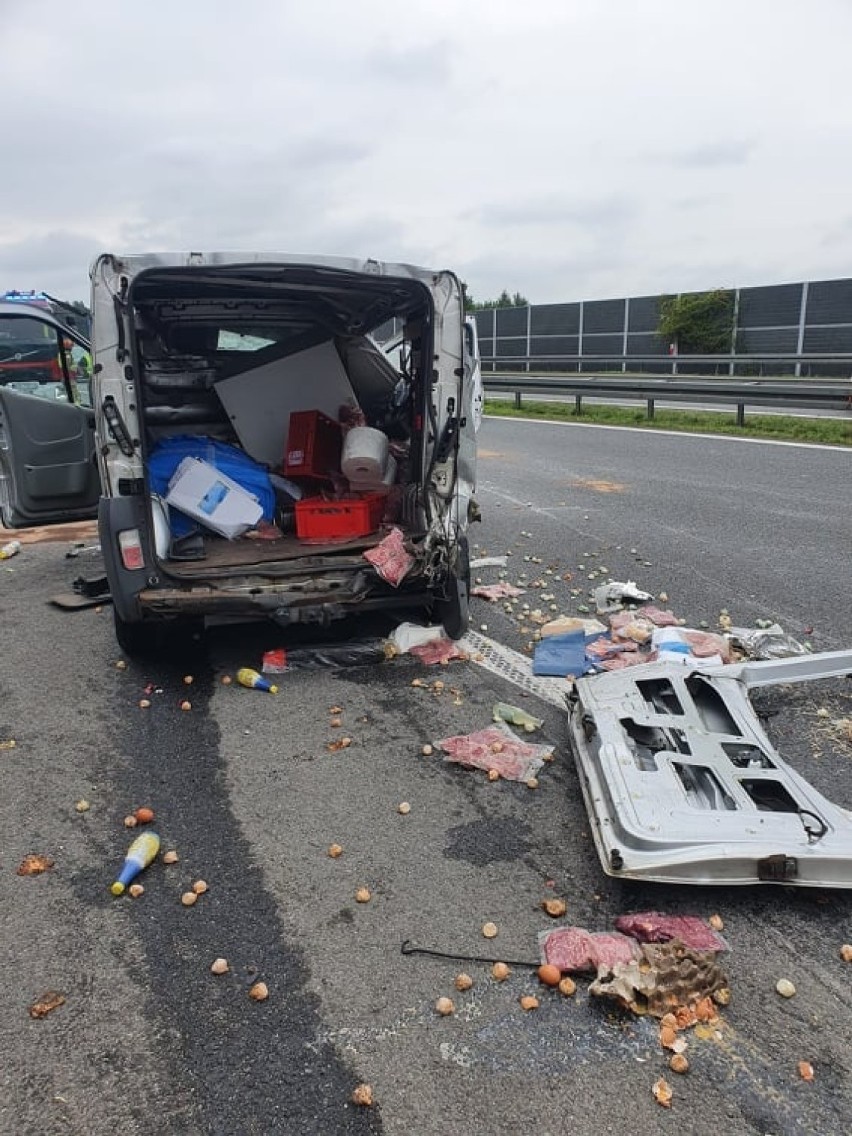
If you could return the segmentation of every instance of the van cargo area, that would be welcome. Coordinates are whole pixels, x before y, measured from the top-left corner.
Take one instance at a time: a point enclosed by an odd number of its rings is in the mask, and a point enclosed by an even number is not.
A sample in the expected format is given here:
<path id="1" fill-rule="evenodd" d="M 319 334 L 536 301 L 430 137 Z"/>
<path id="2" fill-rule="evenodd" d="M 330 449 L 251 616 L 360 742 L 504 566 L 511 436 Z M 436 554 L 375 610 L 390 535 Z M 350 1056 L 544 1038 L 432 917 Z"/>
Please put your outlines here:
<path id="1" fill-rule="evenodd" d="M 118 567 L 149 571 L 116 614 L 118 621 L 223 610 L 291 622 L 334 619 L 348 613 L 343 607 L 417 606 L 431 610 L 452 599 L 457 633 L 466 625 L 467 527 L 475 466 L 475 440 L 466 377 L 470 371 L 458 281 L 452 274 L 365 262 L 299 262 L 287 257 L 245 262 L 221 253 L 195 260 L 190 258 L 101 258 L 93 272 L 97 327 L 103 327 L 106 303 L 120 340 L 108 351 L 96 342 L 103 410 L 110 442 L 104 463 L 110 498 L 136 496 L 145 513 L 137 549 L 127 537 Z M 112 501 L 102 511 L 102 528 L 123 529 L 132 514 Z M 389 536 L 406 570 L 383 564 Z"/>

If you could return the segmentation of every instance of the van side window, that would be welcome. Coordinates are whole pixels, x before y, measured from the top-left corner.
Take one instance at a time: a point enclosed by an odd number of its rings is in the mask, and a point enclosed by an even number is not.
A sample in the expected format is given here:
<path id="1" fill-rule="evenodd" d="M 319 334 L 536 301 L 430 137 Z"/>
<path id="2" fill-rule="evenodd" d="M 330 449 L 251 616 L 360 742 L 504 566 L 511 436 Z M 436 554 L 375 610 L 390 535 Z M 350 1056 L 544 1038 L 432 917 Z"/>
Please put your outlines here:
<path id="1" fill-rule="evenodd" d="M 68 401 L 69 394 L 65 379 L 61 341 L 58 330 L 52 325 L 30 317 L 6 315 L 0 317 L 0 384 L 13 390 L 50 400 Z"/>

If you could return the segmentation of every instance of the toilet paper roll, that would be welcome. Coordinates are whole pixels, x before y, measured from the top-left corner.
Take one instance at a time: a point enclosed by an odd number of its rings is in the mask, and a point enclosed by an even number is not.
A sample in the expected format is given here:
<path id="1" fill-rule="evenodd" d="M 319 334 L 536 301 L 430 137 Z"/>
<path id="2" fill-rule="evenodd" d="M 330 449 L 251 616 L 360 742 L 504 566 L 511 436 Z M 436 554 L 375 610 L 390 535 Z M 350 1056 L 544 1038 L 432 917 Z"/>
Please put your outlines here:
<path id="1" fill-rule="evenodd" d="M 398 467 L 396 460 L 393 455 L 389 454 L 383 478 L 349 478 L 350 488 L 356 491 L 377 491 L 388 488 L 395 483 Z"/>
<path id="2" fill-rule="evenodd" d="M 386 435 L 380 431 L 369 427 L 355 427 L 348 432 L 344 441 L 341 465 L 342 474 L 351 481 L 376 481 L 381 482 L 385 474 L 389 452 L 389 444 Z"/>

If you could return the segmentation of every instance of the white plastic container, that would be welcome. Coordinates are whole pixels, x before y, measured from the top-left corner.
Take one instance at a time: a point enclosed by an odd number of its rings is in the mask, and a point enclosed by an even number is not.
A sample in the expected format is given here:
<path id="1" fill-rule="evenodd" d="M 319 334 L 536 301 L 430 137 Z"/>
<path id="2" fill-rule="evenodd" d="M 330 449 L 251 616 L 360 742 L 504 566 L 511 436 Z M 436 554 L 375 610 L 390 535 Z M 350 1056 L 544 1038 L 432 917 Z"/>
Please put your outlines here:
<path id="1" fill-rule="evenodd" d="M 187 457 L 178 466 L 169 484 L 166 503 L 228 539 L 238 538 L 258 523 L 263 515 L 262 507 L 256 498 L 227 476 L 208 463 L 193 457 Z"/>

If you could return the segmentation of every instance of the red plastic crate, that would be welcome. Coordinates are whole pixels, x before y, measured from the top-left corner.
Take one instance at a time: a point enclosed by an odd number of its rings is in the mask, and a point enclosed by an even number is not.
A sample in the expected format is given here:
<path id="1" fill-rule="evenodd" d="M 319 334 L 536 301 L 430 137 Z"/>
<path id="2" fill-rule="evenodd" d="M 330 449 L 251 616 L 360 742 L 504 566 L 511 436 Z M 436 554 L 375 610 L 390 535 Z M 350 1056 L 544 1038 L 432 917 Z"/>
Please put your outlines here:
<path id="1" fill-rule="evenodd" d="M 339 471 L 342 446 L 342 435 L 340 425 L 318 410 L 292 412 L 290 416 L 286 448 L 283 463 L 283 474 L 288 477 L 310 477 L 328 479 L 330 471 Z"/>
<path id="2" fill-rule="evenodd" d="M 322 540 L 346 539 L 367 535 L 378 529 L 383 515 L 387 493 L 378 492 L 332 501 L 319 498 L 308 498 L 297 502 L 295 508 L 297 537 L 301 539 Z"/>

